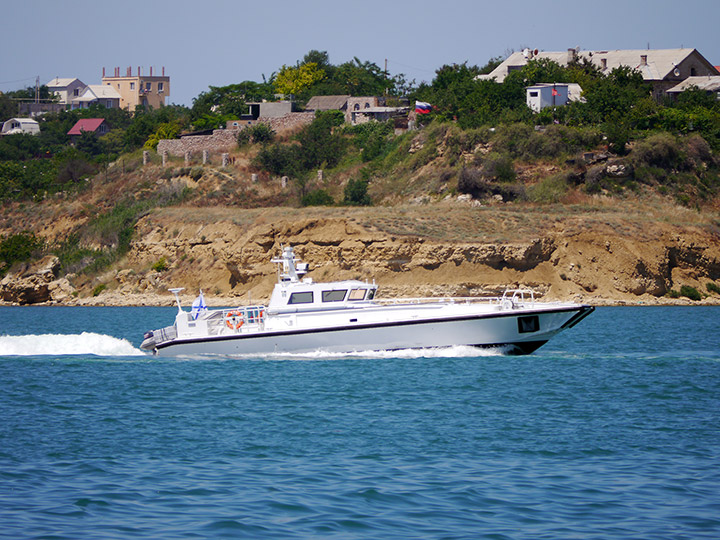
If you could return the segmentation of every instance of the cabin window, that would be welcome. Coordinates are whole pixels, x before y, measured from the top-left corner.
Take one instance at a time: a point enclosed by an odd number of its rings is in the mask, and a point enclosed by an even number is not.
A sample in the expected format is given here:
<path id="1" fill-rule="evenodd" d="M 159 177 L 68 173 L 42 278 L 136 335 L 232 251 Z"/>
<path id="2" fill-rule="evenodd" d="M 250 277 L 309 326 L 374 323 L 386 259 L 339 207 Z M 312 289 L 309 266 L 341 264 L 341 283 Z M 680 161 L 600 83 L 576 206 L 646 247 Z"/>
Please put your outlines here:
<path id="1" fill-rule="evenodd" d="M 353 289 L 350 293 L 348 299 L 350 301 L 357 301 L 362 300 L 365 298 L 365 294 L 366 290 L 364 289 Z"/>
<path id="2" fill-rule="evenodd" d="M 537 332 L 539 329 L 539 319 L 537 315 L 521 317 L 518 318 L 518 329 L 519 333 L 524 333 Z"/>
<path id="3" fill-rule="evenodd" d="M 538 97 L 538 92 L 536 91 L 531 91 L 530 93 L 530 97 Z"/>
<path id="4" fill-rule="evenodd" d="M 308 291 L 306 292 L 296 292 L 291 294 L 288 304 L 290 305 L 295 304 L 302 304 L 313 303 L 313 291 Z"/>
<path id="5" fill-rule="evenodd" d="M 344 300 L 347 290 L 333 290 L 329 291 L 322 291 L 322 302 L 339 302 Z"/>
<path id="6" fill-rule="evenodd" d="M 377 290 L 372 289 L 368 291 L 367 299 L 370 300 L 371 300 L 374 298 L 376 291 Z"/>

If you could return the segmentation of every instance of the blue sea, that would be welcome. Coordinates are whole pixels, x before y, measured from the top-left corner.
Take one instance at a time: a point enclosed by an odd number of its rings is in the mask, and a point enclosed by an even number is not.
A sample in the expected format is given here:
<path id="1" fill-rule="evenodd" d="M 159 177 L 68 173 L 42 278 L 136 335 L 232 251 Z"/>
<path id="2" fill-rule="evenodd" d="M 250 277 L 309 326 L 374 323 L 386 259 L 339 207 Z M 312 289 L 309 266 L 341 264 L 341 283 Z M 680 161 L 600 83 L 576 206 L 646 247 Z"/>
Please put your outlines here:
<path id="1" fill-rule="evenodd" d="M 144 355 L 138 349 L 143 331 L 171 323 L 175 308 L 1 307 L 0 312 L 0 539 L 81 539 L 314 538 L 357 539 L 716 539 L 720 537 L 720 307 L 632 307 L 602 308 L 528 357 L 515 357 L 468 348 L 361 355 L 162 359 Z"/>

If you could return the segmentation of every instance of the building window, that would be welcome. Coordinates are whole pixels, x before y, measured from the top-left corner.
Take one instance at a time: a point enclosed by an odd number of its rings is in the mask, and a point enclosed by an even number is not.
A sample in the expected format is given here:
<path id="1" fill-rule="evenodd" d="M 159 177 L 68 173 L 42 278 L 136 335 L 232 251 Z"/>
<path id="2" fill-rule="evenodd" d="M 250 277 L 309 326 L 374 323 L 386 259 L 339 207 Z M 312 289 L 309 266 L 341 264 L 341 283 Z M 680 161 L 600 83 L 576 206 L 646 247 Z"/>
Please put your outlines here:
<path id="1" fill-rule="evenodd" d="M 530 97 L 538 97 L 538 92 L 536 91 L 531 91 L 530 93 Z"/>
<path id="2" fill-rule="evenodd" d="M 134 82 L 130 82 L 130 90 L 134 90 L 135 88 L 135 84 Z"/>
<path id="3" fill-rule="evenodd" d="M 690 76 L 695 76 L 697 75 L 695 67 L 691 67 L 690 72 Z"/>
<path id="4" fill-rule="evenodd" d="M 354 110 L 357 111 L 361 108 L 360 107 L 358 103 L 355 103 L 353 107 Z"/>
<path id="5" fill-rule="evenodd" d="M 150 91 L 151 89 L 152 83 L 150 82 L 146 82 L 146 91 Z"/>
<path id="6" fill-rule="evenodd" d="M 164 83 L 162 82 L 158 82 L 158 92 L 163 92 L 164 90 Z"/>
<path id="7" fill-rule="evenodd" d="M 313 294 L 312 290 L 307 292 L 300 292 L 292 293 L 289 300 L 288 305 L 296 304 L 300 304 L 313 303 Z"/>
<path id="8" fill-rule="evenodd" d="M 106 103 L 106 108 L 112 108 L 112 102 L 111 100 L 107 100 Z"/>

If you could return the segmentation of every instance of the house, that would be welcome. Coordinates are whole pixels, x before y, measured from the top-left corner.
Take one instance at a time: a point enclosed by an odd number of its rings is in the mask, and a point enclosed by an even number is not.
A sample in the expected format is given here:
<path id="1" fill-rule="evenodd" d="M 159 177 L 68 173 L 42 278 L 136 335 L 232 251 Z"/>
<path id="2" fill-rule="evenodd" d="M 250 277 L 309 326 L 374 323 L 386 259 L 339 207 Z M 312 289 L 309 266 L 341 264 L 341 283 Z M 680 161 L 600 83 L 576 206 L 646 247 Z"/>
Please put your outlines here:
<path id="1" fill-rule="evenodd" d="M 2 135 L 25 134 L 36 135 L 40 134 L 40 130 L 38 122 L 31 118 L 11 118 L 3 123 L 0 133 Z"/>
<path id="2" fill-rule="evenodd" d="M 715 67 L 695 49 L 682 48 L 677 49 L 606 50 L 582 51 L 578 49 L 569 49 L 565 52 L 549 52 L 526 49 L 512 54 L 489 74 L 477 76 L 479 79 L 494 80 L 502 83 L 509 73 L 519 70 L 531 60 L 548 59 L 565 66 L 574 61 L 589 61 L 599 68 L 602 73 L 607 74 L 617 67 L 624 66 L 636 69 L 641 73 L 645 81 L 651 84 L 653 88 L 652 93 L 655 98 L 660 98 L 670 89 L 688 77 L 695 76 L 720 75 Z"/>
<path id="3" fill-rule="evenodd" d="M 539 112 L 542 109 L 549 106 L 562 106 L 572 101 L 578 101 L 582 100 L 581 96 L 582 90 L 578 84 L 572 83 L 541 83 L 526 88 L 526 100 L 527 106 L 535 112 Z"/>
<path id="4" fill-rule="evenodd" d="M 708 93 L 714 94 L 720 100 L 720 76 L 700 76 L 698 77 L 689 77 L 667 91 L 668 95 L 675 98 L 681 93 L 688 89 L 695 87 Z"/>
<path id="5" fill-rule="evenodd" d="M 133 76 L 132 68 L 128 67 L 125 76 L 120 76 L 120 67 L 115 67 L 113 76 L 107 76 L 103 67 L 102 84 L 114 88 L 120 96 L 120 107 L 132 111 L 139 105 L 148 108 L 157 108 L 165 106 L 165 99 L 170 96 L 170 78 L 166 75 L 164 66 L 160 75 L 154 75 L 152 66 L 149 70 L 149 75 L 143 75 L 140 67 L 137 68 L 137 73 Z"/>
<path id="6" fill-rule="evenodd" d="M 410 107 L 398 107 L 376 106 L 352 111 L 349 111 L 350 119 L 350 123 L 353 125 L 363 124 L 372 121 L 385 122 L 400 117 L 406 118 Z"/>
<path id="7" fill-rule="evenodd" d="M 305 107 L 305 111 L 320 111 L 339 110 L 343 112 L 347 110 L 348 99 L 352 97 L 349 95 L 332 95 L 328 96 L 313 96 L 308 102 Z"/>
<path id="8" fill-rule="evenodd" d="M 335 95 L 331 96 L 315 96 L 310 99 L 305 107 L 305 111 L 319 111 L 338 110 L 344 113 L 346 123 L 356 124 L 366 122 L 373 118 L 379 120 L 388 119 L 396 113 L 398 108 L 391 108 L 385 107 L 385 99 L 380 97 L 371 96 L 361 97 L 357 97 L 346 95 Z"/>
<path id="9" fill-rule="evenodd" d="M 79 119 L 67 134 L 72 138 L 80 135 L 84 132 L 94 133 L 98 135 L 103 135 L 109 132 L 110 129 L 105 119 L 101 118 L 87 118 L 87 119 Z"/>
<path id="10" fill-rule="evenodd" d="M 48 90 L 56 96 L 61 104 L 66 105 L 70 105 L 73 99 L 80 97 L 86 86 L 83 82 L 76 78 L 61 78 L 57 77 L 47 83 Z"/>
<path id="11" fill-rule="evenodd" d="M 72 109 L 84 109 L 93 104 L 99 104 L 106 108 L 120 108 L 121 96 L 112 86 L 102 85 L 88 85 L 79 97 L 72 99 Z"/>
<path id="12" fill-rule="evenodd" d="M 251 102 L 247 103 L 250 109 L 250 115 L 253 119 L 262 118 L 276 118 L 284 116 L 295 111 L 295 105 L 293 101 L 279 101 L 275 102 Z"/>

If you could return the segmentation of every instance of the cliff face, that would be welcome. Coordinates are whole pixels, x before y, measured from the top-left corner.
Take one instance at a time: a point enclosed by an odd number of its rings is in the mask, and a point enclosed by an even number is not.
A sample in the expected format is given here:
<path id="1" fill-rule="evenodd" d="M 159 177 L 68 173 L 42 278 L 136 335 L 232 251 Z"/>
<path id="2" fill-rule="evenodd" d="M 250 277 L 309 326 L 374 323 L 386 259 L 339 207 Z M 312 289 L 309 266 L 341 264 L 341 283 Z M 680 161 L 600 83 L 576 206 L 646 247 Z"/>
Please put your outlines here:
<path id="1" fill-rule="evenodd" d="M 123 304 L 169 304 L 173 298 L 167 292 L 168 287 L 185 287 L 188 300 L 203 289 L 210 304 L 227 305 L 266 300 L 276 280 L 276 268 L 270 261 L 286 245 L 294 246 L 297 256 L 311 265 L 308 276 L 318 281 L 352 278 L 378 281 L 382 296 L 468 296 L 501 294 L 505 288 L 528 287 L 549 299 L 584 301 L 592 304 L 688 302 L 664 296 L 672 289 L 679 290 L 681 285 L 689 285 L 705 293 L 707 282 L 720 280 L 720 237 L 702 227 L 668 225 L 655 221 L 639 229 L 624 231 L 609 225 L 588 228 L 566 223 L 537 228 L 538 235 L 517 241 L 443 241 L 419 236 L 391 234 L 342 212 L 330 212 L 330 217 L 303 217 L 288 211 L 285 218 L 255 210 L 250 217 L 231 213 L 198 220 L 192 211 L 168 215 L 161 212 L 148 215 L 137 224 L 135 241 L 122 267 L 92 279 L 76 276 L 58 277 L 56 261 L 47 260 L 36 268 L 24 268 L 6 277 L 0 284 L 0 298 L 8 303 Z M 167 263 L 167 270 L 152 270 L 163 258 Z M 720 303 L 720 296 L 710 295 L 704 302 Z"/>
<path id="2" fill-rule="evenodd" d="M 310 276 L 318 281 L 349 278 L 377 280 L 384 296 L 476 295 L 501 293 L 506 287 L 529 287 L 551 299 L 570 299 L 598 304 L 667 302 L 666 293 L 684 284 L 705 292 L 707 282 L 720 279 L 720 243 L 717 236 L 700 229 L 653 225 L 641 237 L 624 235 L 605 230 L 592 230 L 568 233 L 562 230 L 548 231 L 536 238 L 519 242 L 442 242 L 410 236 L 396 236 L 364 226 L 346 218 L 293 219 L 267 224 L 242 225 L 229 220 L 205 225 L 170 223 L 148 216 L 138 224 L 139 237 L 127 260 L 133 268 L 147 268 L 163 257 L 172 264 L 167 272 L 118 273 L 110 281 L 116 282 L 115 296 L 146 292 L 159 292 L 171 286 L 183 286 L 193 295 L 199 288 L 227 303 L 227 297 L 240 297 L 234 302 L 267 299 L 276 280 L 276 269 L 269 259 L 279 253 L 283 245 L 294 245 L 297 256 L 310 264 Z"/>

